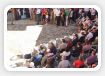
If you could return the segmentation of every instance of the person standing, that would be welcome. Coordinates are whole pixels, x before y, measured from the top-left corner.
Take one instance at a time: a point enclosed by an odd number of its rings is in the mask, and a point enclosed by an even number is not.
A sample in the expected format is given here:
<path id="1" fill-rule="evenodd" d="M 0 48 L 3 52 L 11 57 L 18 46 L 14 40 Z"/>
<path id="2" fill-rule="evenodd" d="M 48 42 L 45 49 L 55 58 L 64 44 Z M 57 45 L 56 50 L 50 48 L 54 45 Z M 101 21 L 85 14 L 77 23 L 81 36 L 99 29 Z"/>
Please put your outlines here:
<path id="1" fill-rule="evenodd" d="M 55 13 L 57 22 L 57 26 L 60 26 L 60 19 L 61 21 L 60 14 L 60 9 L 58 7 L 56 10 L 55 8 Z"/>
<path id="2" fill-rule="evenodd" d="M 36 17 L 37 25 L 39 25 L 41 20 L 41 10 L 42 9 L 38 8 L 36 10 Z"/>
<path id="3" fill-rule="evenodd" d="M 54 9 L 51 9 L 51 24 L 52 24 L 56 23 L 54 22 L 55 20 Z"/>
<path id="4" fill-rule="evenodd" d="M 46 23 L 46 19 L 47 15 L 46 17 L 47 11 L 46 7 L 45 9 L 44 7 L 42 10 L 42 24 L 45 24 Z"/>
<path id="5" fill-rule="evenodd" d="M 8 11 L 7 15 L 9 16 L 11 23 L 12 26 L 13 24 L 14 17 L 13 13 L 13 9 L 12 8 Z"/>
<path id="6" fill-rule="evenodd" d="M 60 17 L 61 19 L 62 26 L 66 25 L 65 24 L 65 10 L 63 9 L 61 9 Z"/>
<path id="7" fill-rule="evenodd" d="M 69 24 L 71 24 L 73 20 L 73 9 L 69 9 Z"/>
<path id="8" fill-rule="evenodd" d="M 66 26 L 68 26 L 68 22 L 69 10 L 67 9 L 65 10 L 66 22 Z"/>
<path id="9" fill-rule="evenodd" d="M 33 18 L 33 8 L 29 8 L 30 20 L 34 19 Z"/>

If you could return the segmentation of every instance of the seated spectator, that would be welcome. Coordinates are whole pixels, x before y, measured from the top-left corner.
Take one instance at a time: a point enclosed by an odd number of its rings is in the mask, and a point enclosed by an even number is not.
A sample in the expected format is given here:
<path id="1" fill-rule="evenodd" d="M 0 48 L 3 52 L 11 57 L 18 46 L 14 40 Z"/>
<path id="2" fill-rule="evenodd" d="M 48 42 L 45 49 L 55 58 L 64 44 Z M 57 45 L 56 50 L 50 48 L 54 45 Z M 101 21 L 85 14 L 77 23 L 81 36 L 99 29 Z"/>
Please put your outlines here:
<path id="1" fill-rule="evenodd" d="M 46 47 L 42 44 L 40 44 L 38 49 L 39 51 L 39 55 L 40 53 L 43 57 L 46 49 Z"/>
<path id="2" fill-rule="evenodd" d="M 76 57 L 78 57 L 80 54 L 80 50 L 75 46 L 73 46 L 71 50 L 71 56 Z"/>
<path id="3" fill-rule="evenodd" d="M 54 68 L 54 64 L 55 60 L 54 55 L 53 53 L 48 53 L 47 56 L 46 66 L 44 67 L 49 68 Z"/>
<path id="4" fill-rule="evenodd" d="M 90 40 L 93 36 L 92 30 L 90 30 L 86 36 L 85 40 L 87 41 L 91 41 Z"/>
<path id="5" fill-rule="evenodd" d="M 79 42 L 84 43 L 85 41 L 85 33 L 83 32 L 81 32 L 81 35 L 79 39 Z"/>
<path id="6" fill-rule="evenodd" d="M 91 54 L 92 55 L 87 58 L 86 59 L 86 64 L 92 66 L 93 63 L 94 65 L 97 61 L 97 57 L 96 52 L 94 49 Z"/>
<path id="7" fill-rule="evenodd" d="M 55 46 L 52 42 L 50 42 L 48 43 L 48 47 L 51 51 L 51 53 L 56 54 L 57 50 Z"/>
<path id="8" fill-rule="evenodd" d="M 68 61 L 70 58 L 70 51 L 68 50 L 64 51 L 62 51 L 64 52 L 60 54 L 61 58 L 63 56 L 65 56 Z"/>
<path id="9" fill-rule="evenodd" d="M 78 41 L 78 35 L 77 34 L 73 34 L 73 36 L 72 43 L 74 47 L 77 43 Z"/>
<path id="10" fill-rule="evenodd" d="M 97 27 L 93 27 L 92 30 L 93 36 L 90 40 L 91 42 L 95 41 L 95 39 L 98 35 L 98 28 Z"/>
<path id="11" fill-rule="evenodd" d="M 68 40 L 66 50 L 70 50 L 71 49 L 73 44 L 72 45 L 72 40 L 70 38 L 69 41 Z"/>
<path id="12" fill-rule="evenodd" d="M 59 49 L 61 53 L 66 49 L 67 45 L 66 41 L 64 40 L 66 39 L 62 39 L 62 43 L 60 44 L 58 49 Z"/>
<path id="13" fill-rule="evenodd" d="M 69 61 L 65 59 L 67 58 L 64 56 L 62 56 L 62 58 L 58 65 L 58 68 L 70 68 L 71 66 Z"/>
<path id="14" fill-rule="evenodd" d="M 83 57 L 81 55 L 78 59 L 73 62 L 73 67 L 76 68 L 84 68 L 85 64 L 84 63 Z"/>
<path id="15" fill-rule="evenodd" d="M 85 46 L 84 44 L 82 50 L 85 52 L 90 52 L 88 51 L 92 48 L 92 44 L 90 42 L 86 42 Z"/>
<path id="16" fill-rule="evenodd" d="M 82 44 L 79 42 L 78 41 L 76 46 L 77 50 L 81 52 L 82 50 Z"/>
<path id="17" fill-rule="evenodd" d="M 37 67 L 41 64 L 42 55 L 38 54 L 37 55 L 33 57 L 32 61 L 34 62 L 34 66 Z"/>
<path id="18" fill-rule="evenodd" d="M 42 56 L 41 65 L 41 67 L 44 68 L 46 66 L 47 62 L 47 56 L 45 54 L 43 58 Z"/>

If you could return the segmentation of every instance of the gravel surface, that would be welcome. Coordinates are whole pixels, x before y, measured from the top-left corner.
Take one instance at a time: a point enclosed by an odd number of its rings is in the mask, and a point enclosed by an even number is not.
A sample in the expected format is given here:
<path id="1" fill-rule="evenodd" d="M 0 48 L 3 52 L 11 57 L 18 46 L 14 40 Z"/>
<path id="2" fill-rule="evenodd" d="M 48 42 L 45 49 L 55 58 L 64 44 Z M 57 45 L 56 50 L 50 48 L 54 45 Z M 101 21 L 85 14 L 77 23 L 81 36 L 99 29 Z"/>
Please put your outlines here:
<path id="1" fill-rule="evenodd" d="M 36 45 L 38 45 L 42 43 L 48 43 L 48 41 L 53 40 L 57 38 L 64 38 L 62 37 L 67 36 L 75 32 L 76 32 L 76 27 L 75 26 L 77 25 L 71 25 L 70 27 L 70 25 L 66 27 L 64 26 L 58 26 L 58 27 L 55 25 L 43 25 L 43 27 L 38 39 L 36 42 L 37 42 Z"/>

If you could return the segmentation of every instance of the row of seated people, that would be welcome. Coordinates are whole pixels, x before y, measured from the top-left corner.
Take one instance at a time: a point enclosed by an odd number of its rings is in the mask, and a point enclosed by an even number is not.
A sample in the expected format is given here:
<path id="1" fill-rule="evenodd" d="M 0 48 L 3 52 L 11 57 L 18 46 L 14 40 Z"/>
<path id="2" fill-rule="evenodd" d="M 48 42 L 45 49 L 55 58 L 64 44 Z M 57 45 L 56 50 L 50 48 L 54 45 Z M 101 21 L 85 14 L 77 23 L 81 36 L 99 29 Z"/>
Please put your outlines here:
<path id="1" fill-rule="evenodd" d="M 73 33 L 72 35 L 68 36 L 64 36 L 64 38 L 58 38 L 55 40 L 50 41 L 46 44 L 41 44 L 36 48 L 34 50 L 31 54 L 27 54 L 23 57 L 26 59 L 30 59 L 26 62 L 29 62 L 31 65 L 31 67 L 29 64 L 29 67 L 42 68 L 92 68 L 97 66 L 98 64 L 98 60 L 97 56 L 98 52 L 98 28 L 95 24 L 94 26 L 88 29 L 88 31 L 82 29 L 81 31 L 77 33 Z M 33 64 L 33 67 L 32 65 Z"/>

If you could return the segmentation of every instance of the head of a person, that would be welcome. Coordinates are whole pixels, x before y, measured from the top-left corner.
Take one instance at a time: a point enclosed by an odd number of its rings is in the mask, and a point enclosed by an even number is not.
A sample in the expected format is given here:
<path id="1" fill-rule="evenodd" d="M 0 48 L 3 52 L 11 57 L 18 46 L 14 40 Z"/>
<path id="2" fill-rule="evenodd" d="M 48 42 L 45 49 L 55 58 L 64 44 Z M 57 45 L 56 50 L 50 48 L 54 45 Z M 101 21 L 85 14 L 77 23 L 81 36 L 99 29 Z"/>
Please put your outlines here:
<path id="1" fill-rule="evenodd" d="M 92 53 L 91 53 L 94 57 L 96 54 L 96 49 L 92 49 Z"/>
<path id="2" fill-rule="evenodd" d="M 92 32 L 95 32 L 97 28 L 96 26 L 93 26 L 91 29 Z"/>
<path id="3" fill-rule="evenodd" d="M 39 49 L 43 49 L 44 48 L 42 43 L 41 45 L 40 43 L 39 48 Z"/>
<path id="4" fill-rule="evenodd" d="M 82 33 L 81 31 L 82 36 L 85 36 L 86 34 L 87 33 L 83 31 Z"/>
<path id="5" fill-rule="evenodd" d="M 66 41 L 63 37 L 62 42 L 62 43 L 66 43 Z"/>
<path id="6" fill-rule="evenodd" d="M 64 36 L 65 41 L 68 42 L 70 39 L 68 36 Z"/>
<path id="7" fill-rule="evenodd" d="M 62 56 L 61 59 L 62 60 L 66 60 L 66 56 Z"/>
<path id="8" fill-rule="evenodd" d="M 73 39 L 79 38 L 77 37 L 79 36 L 75 33 L 73 33 Z"/>
<path id="9" fill-rule="evenodd" d="M 50 49 L 54 47 L 55 47 L 54 43 L 50 41 L 48 44 L 48 48 Z"/>

